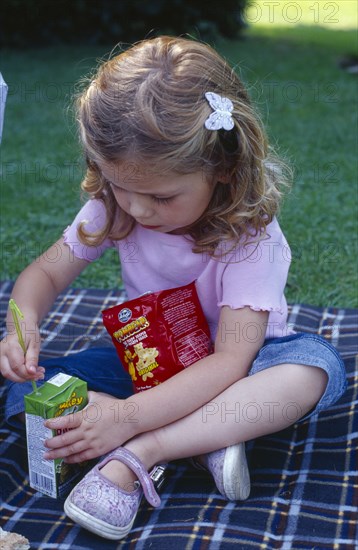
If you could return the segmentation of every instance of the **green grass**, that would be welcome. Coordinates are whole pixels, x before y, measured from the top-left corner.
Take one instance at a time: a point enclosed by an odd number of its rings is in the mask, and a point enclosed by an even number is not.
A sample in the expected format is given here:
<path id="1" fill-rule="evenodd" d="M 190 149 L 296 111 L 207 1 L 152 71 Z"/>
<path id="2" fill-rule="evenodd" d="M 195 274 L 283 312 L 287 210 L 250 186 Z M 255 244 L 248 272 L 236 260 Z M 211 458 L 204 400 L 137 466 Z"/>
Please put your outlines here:
<path id="1" fill-rule="evenodd" d="M 293 1 L 289 0 L 251 0 L 246 11 L 246 18 L 249 23 L 256 26 L 270 26 L 274 34 L 279 26 L 293 29 L 301 25 L 315 27 L 319 26 L 331 30 L 355 29 L 357 25 L 357 19 L 358 9 L 356 0 L 337 0 L 333 1 L 325 0 L 297 0 Z"/>
<path id="2" fill-rule="evenodd" d="M 347 29 L 347 23 L 334 26 L 274 25 L 261 22 L 249 27 L 242 41 L 217 40 L 214 45 L 239 71 L 261 113 L 271 140 L 295 170 L 294 185 L 283 204 L 280 221 L 292 248 L 293 257 L 287 290 L 288 301 L 343 307 L 358 307 L 357 292 L 357 200 L 356 77 L 341 70 L 338 65 L 340 56 L 356 51 L 355 32 Z M 75 84 L 112 48 L 60 46 L 44 50 L 2 51 L 1 72 L 10 86 L 1 152 L 2 172 L 1 197 L 1 232 L 2 278 L 15 278 L 22 269 L 61 235 L 62 231 L 72 220 L 80 205 L 79 183 L 84 170 L 74 124 L 68 108 Z M 118 260 L 111 250 L 101 261 L 91 265 L 74 284 L 78 286 L 113 287 L 120 283 Z"/>

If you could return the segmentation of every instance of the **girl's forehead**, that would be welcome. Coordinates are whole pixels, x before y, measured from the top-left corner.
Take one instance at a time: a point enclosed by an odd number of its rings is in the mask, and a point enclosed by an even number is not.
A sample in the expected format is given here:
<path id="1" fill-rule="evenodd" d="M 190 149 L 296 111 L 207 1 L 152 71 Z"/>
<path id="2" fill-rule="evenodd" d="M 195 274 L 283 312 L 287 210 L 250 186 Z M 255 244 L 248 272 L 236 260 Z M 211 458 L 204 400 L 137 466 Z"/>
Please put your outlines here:
<path id="1" fill-rule="evenodd" d="M 163 180 L 184 180 L 195 174 L 196 177 L 199 173 L 204 178 L 204 170 L 200 170 L 190 173 L 185 173 L 168 169 L 165 165 L 159 163 L 154 161 L 144 162 L 137 162 L 133 160 L 123 160 L 125 161 L 111 162 L 101 162 L 99 166 L 100 169 L 107 180 L 112 183 L 116 183 L 119 185 L 127 183 L 129 184 L 155 182 Z"/>
<path id="2" fill-rule="evenodd" d="M 100 164 L 99 167 L 104 177 L 112 184 L 125 189 L 129 189 L 141 193 L 159 194 L 169 191 L 175 193 L 190 188 L 195 187 L 206 181 L 204 171 L 200 170 L 196 172 L 185 174 L 163 170 L 160 170 L 159 165 L 152 164 L 138 163 L 130 161 L 124 161 L 113 163 L 105 162 Z"/>
<path id="3" fill-rule="evenodd" d="M 160 174 L 160 170 L 155 168 L 149 164 L 126 160 L 127 161 L 109 162 L 101 162 L 99 166 L 106 179 L 113 183 L 138 182 L 142 181 L 143 179 L 148 180 L 152 176 L 156 176 Z"/>

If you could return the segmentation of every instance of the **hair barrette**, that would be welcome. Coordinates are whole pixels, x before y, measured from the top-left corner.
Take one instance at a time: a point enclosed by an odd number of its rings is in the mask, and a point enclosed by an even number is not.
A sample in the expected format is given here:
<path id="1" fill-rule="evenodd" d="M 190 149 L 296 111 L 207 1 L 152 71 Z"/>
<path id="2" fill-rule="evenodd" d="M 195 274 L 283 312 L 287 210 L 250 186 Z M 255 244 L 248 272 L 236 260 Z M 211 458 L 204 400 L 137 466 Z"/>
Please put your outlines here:
<path id="1" fill-rule="evenodd" d="M 234 108 L 232 101 L 229 98 L 223 97 L 213 92 L 206 92 L 205 97 L 213 111 L 205 121 L 205 127 L 209 130 L 218 130 L 223 129 L 228 131 L 234 128 L 234 120 L 232 116 L 232 112 Z"/>

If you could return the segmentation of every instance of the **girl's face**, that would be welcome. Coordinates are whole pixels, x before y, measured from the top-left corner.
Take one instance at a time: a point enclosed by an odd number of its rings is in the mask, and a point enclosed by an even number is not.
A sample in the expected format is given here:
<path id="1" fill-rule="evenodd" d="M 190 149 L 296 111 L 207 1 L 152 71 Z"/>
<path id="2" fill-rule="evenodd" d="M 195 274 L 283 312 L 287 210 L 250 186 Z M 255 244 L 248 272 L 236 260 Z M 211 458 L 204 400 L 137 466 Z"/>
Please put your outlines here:
<path id="1" fill-rule="evenodd" d="M 206 209 L 214 192 L 214 185 L 210 183 L 209 179 L 203 171 L 182 175 L 174 173 L 159 175 L 144 166 L 139 166 L 134 163 L 124 162 L 119 164 L 109 163 L 102 163 L 98 165 L 104 177 L 110 184 L 116 200 L 119 207 L 134 218 L 136 222 L 146 228 L 163 233 L 185 233 L 186 228 L 196 222 Z"/>

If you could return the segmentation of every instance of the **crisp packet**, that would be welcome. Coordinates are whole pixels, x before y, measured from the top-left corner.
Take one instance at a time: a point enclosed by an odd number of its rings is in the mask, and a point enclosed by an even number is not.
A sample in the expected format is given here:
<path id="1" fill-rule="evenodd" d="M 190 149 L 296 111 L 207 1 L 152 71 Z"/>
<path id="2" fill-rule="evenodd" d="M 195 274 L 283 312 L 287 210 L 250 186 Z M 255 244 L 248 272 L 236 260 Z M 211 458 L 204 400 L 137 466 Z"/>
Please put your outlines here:
<path id="1" fill-rule="evenodd" d="M 209 327 L 203 312 L 196 290 L 195 281 L 182 287 L 150 293 L 107 309 L 102 312 L 104 325 L 111 336 L 121 362 L 131 377 L 135 392 L 139 392 L 156 386 L 213 351 Z"/>

